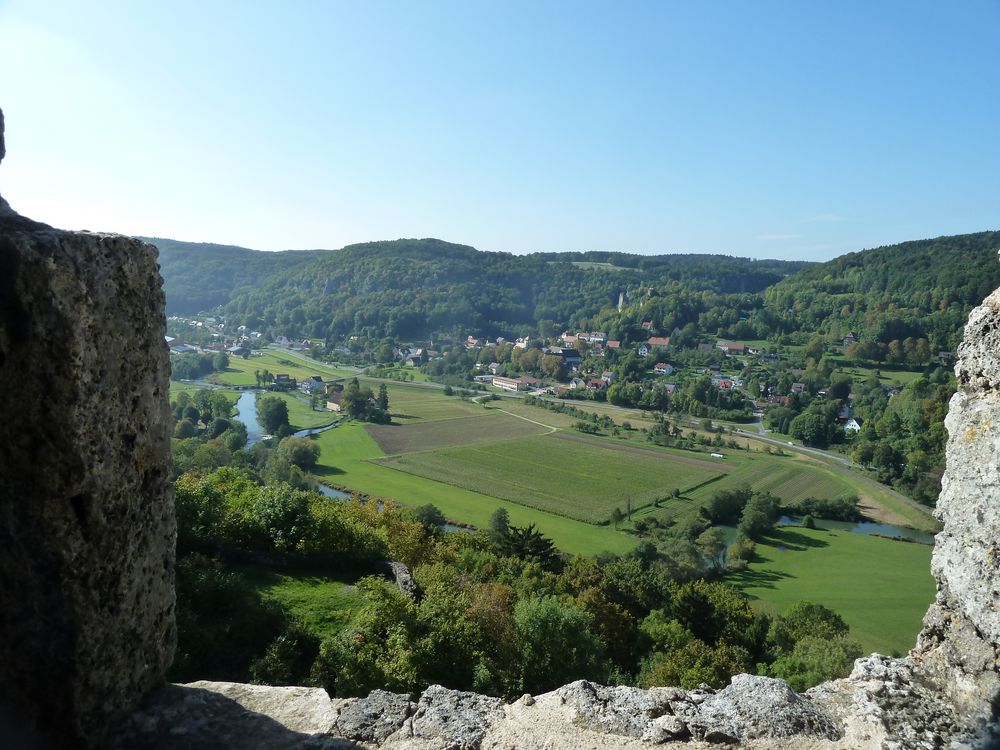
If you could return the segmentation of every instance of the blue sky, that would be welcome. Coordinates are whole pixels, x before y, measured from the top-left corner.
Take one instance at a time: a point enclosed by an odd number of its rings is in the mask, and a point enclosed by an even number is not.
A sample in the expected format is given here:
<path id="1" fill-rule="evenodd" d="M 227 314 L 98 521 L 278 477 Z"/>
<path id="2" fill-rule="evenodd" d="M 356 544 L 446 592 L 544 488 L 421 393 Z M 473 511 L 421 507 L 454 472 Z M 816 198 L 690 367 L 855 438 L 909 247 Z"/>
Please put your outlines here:
<path id="1" fill-rule="evenodd" d="M 503 251 L 617 250 L 646 253 L 695 252 L 822 260 L 845 252 L 909 239 L 1000 228 L 1000 0 L 873 2 L 446 2 L 64 2 L 0 0 L 0 105 L 6 114 L 8 155 L 0 169 L 0 192 L 22 213 L 60 226 L 236 244 L 263 249 L 335 247 L 358 241 L 428 236 Z"/>

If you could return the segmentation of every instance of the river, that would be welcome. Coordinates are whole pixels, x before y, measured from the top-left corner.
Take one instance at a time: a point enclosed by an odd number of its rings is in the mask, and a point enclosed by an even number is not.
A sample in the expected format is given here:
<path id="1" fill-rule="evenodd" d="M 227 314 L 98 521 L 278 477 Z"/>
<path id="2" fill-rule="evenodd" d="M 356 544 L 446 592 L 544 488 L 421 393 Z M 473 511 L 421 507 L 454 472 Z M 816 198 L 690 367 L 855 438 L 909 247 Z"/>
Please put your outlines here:
<path id="1" fill-rule="evenodd" d="M 256 403 L 259 391 L 245 391 L 240 396 L 236 404 L 236 418 L 246 425 L 248 438 L 247 448 L 263 439 L 267 434 L 257 418 Z M 339 419 L 327 425 L 300 430 L 293 433 L 292 437 L 306 437 L 324 432 L 335 427 L 339 424 Z"/>

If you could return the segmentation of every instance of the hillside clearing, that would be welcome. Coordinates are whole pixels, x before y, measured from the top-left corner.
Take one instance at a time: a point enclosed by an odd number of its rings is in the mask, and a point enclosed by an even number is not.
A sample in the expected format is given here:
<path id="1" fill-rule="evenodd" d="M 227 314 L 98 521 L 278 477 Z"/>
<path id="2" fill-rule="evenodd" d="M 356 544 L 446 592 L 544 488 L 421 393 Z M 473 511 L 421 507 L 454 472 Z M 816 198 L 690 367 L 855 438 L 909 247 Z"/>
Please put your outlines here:
<path id="1" fill-rule="evenodd" d="M 778 615 L 802 599 L 822 604 L 840 614 L 851 627 L 851 636 L 860 641 L 866 652 L 903 654 L 913 646 L 925 611 L 934 598 L 935 584 L 929 573 L 932 546 L 891 540 L 843 531 L 781 527 L 757 545 L 757 556 L 746 571 L 727 576 L 726 581 L 751 597 L 756 609 Z"/>

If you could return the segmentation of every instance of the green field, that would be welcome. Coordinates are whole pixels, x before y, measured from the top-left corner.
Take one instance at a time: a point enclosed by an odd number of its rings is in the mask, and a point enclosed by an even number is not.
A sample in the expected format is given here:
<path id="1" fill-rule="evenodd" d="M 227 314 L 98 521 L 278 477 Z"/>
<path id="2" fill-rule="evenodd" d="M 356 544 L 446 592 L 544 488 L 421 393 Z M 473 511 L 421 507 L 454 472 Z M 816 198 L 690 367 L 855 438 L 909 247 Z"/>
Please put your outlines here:
<path id="1" fill-rule="evenodd" d="M 169 382 L 169 397 L 171 400 L 175 399 L 176 395 L 181 392 L 186 392 L 192 395 L 203 386 L 201 386 L 191 383 L 184 383 L 179 381 L 171 380 Z"/>
<path id="2" fill-rule="evenodd" d="M 444 395 L 442 391 L 424 386 L 416 386 L 390 382 L 386 382 L 389 399 L 389 409 L 394 421 L 407 424 L 417 421 L 428 422 L 483 414 L 484 410 L 481 405 L 455 396 L 449 397 Z M 362 378 L 361 382 L 376 391 L 381 382 Z"/>
<path id="3" fill-rule="evenodd" d="M 320 410 L 313 410 L 308 396 L 298 392 L 271 392 L 263 395 L 276 396 L 282 398 L 286 403 L 288 407 L 289 422 L 294 430 L 313 428 L 330 424 L 338 419 L 338 415 L 321 408 Z"/>
<path id="4" fill-rule="evenodd" d="M 780 457 L 763 454 L 744 456 L 744 465 L 737 471 L 732 472 L 718 481 L 704 486 L 690 493 L 689 497 L 700 504 L 708 501 L 717 492 L 747 485 L 757 492 L 768 492 L 787 503 L 811 497 L 832 498 L 854 494 L 854 489 L 832 468 L 796 460 L 793 456 Z"/>
<path id="5" fill-rule="evenodd" d="M 851 636 L 861 642 L 866 652 L 904 653 L 913 646 L 924 614 L 935 595 L 935 585 L 929 571 L 932 547 L 926 545 L 895 541 L 842 531 L 811 530 L 787 527 L 775 530 L 765 544 L 757 544 L 757 558 L 746 571 L 728 576 L 726 580 L 749 595 L 757 609 L 774 614 L 783 612 L 801 599 L 823 604 L 841 615 L 851 627 Z"/>
<path id="6" fill-rule="evenodd" d="M 558 433 L 550 436 L 537 436 L 384 458 L 379 463 L 408 473 L 591 523 L 606 522 L 615 507 L 625 509 L 630 500 L 632 508 L 639 508 L 667 496 L 674 487 L 682 491 L 717 477 L 729 467 L 701 459 L 624 445 L 603 445 L 598 441 L 576 438 L 570 433 Z"/>
<path id="7" fill-rule="evenodd" d="M 390 455 L 416 451 L 425 451 L 452 446 L 459 446 L 536 435 L 550 431 L 543 426 L 496 411 L 485 412 L 480 408 L 474 416 L 408 424 L 368 425 L 367 430 L 385 454 Z"/>
<path id="8" fill-rule="evenodd" d="M 636 429 L 643 427 L 647 428 L 652 427 L 654 423 L 650 414 L 637 410 L 624 408 L 603 402 L 566 400 L 564 403 L 585 412 L 595 414 L 599 417 L 610 416 L 619 426 L 624 422 L 629 422 Z M 578 421 L 577 417 L 573 417 L 573 421 Z M 530 409 L 539 407 L 526 407 Z"/>
<path id="9" fill-rule="evenodd" d="M 908 385 L 922 376 L 924 368 L 915 368 L 893 365 L 884 365 L 873 367 L 866 367 L 858 365 L 850 364 L 840 357 L 834 357 L 833 360 L 837 366 L 836 372 L 850 375 L 854 382 L 862 382 L 868 379 L 878 372 L 880 382 L 885 385 Z"/>
<path id="10" fill-rule="evenodd" d="M 252 583 L 263 598 L 276 600 L 311 631 L 322 638 L 333 637 L 347 624 L 362 602 L 353 585 L 355 577 L 298 571 L 280 571 L 251 565 L 238 565 L 233 567 Z"/>
<path id="11" fill-rule="evenodd" d="M 255 370 L 267 370 L 273 374 L 287 374 L 299 381 L 319 374 L 322 378 L 353 377 L 355 373 L 326 366 L 317 365 L 295 358 L 282 352 L 264 351 L 259 354 L 255 353 L 247 359 L 231 356 L 229 366 L 225 371 L 210 375 L 206 380 L 223 384 L 245 386 L 256 386 Z"/>
<path id="12" fill-rule="evenodd" d="M 570 427 L 580 419 L 567 414 L 552 411 L 542 408 L 528 405 L 519 399 L 509 398 L 496 402 L 487 402 L 486 408 L 492 411 L 500 411 L 527 418 L 553 428 Z"/>
<path id="13" fill-rule="evenodd" d="M 553 540 L 560 549 L 573 554 L 593 555 L 605 551 L 624 554 L 635 546 L 636 538 L 607 527 L 595 526 L 563 516 L 545 512 L 503 499 L 430 480 L 383 466 L 370 460 L 384 455 L 362 424 L 351 423 L 320 434 L 315 438 L 323 451 L 315 474 L 331 483 L 416 506 L 432 502 L 450 519 L 486 528 L 491 514 L 499 507 L 508 510 L 511 523 L 521 526 L 533 524 Z"/>

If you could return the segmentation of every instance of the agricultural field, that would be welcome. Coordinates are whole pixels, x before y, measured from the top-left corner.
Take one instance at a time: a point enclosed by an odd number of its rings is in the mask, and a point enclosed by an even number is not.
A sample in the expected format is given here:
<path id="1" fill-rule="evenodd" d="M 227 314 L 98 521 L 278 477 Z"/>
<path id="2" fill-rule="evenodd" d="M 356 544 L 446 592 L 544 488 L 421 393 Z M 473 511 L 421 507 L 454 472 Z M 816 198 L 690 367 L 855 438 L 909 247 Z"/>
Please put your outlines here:
<path id="1" fill-rule="evenodd" d="M 722 449 L 726 459 L 651 445 L 638 431 L 624 432 L 619 437 L 584 435 L 565 428 L 577 419 L 507 398 L 482 404 L 443 395 L 438 389 L 389 382 L 390 407 L 396 426 L 347 424 L 316 437 L 323 451 L 317 473 L 329 483 L 414 505 L 434 503 L 453 521 L 483 527 L 496 507 L 506 507 L 514 524 L 534 523 L 566 551 L 592 554 L 603 550 L 624 551 L 635 545 L 635 539 L 604 524 L 616 506 L 624 510 L 631 501 L 635 520 L 651 513 L 662 519 L 675 519 L 694 512 L 720 490 L 746 485 L 790 501 L 812 496 L 831 497 L 858 494 L 866 507 L 898 507 L 901 515 L 881 520 L 898 523 L 902 514 L 913 528 L 932 530 L 933 518 L 845 469 L 801 454 L 778 456 L 758 451 Z M 682 493 L 680 498 L 669 497 L 676 487 Z"/>
<path id="2" fill-rule="evenodd" d="M 408 424 L 416 422 L 427 422 L 482 415 L 484 411 L 483 406 L 468 400 L 464 400 L 456 396 L 449 397 L 444 395 L 442 391 L 424 386 L 414 386 L 391 382 L 386 382 L 389 399 L 389 411 L 392 415 L 393 421 Z M 376 391 L 382 381 L 361 378 L 360 382 Z"/>
<path id="3" fill-rule="evenodd" d="M 745 464 L 738 470 L 730 473 L 718 481 L 702 487 L 690 493 L 689 497 L 699 504 L 706 502 L 717 492 L 747 485 L 755 491 L 768 492 L 786 502 L 792 502 L 810 497 L 833 498 L 854 494 L 856 490 L 839 476 L 840 472 L 817 463 L 796 460 L 793 456 L 780 457 L 763 454 L 743 456 Z"/>
<path id="4" fill-rule="evenodd" d="M 484 413 L 480 408 L 476 416 L 472 416 L 443 420 L 418 422 L 410 424 L 369 425 L 365 428 L 386 455 L 432 450 L 440 448 L 538 435 L 550 431 L 543 426 L 493 410 Z"/>
<path id="5" fill-rule="evenodd" d="M 569 433 L 557 433 L 550 436 L 529 437 L 385 458 L 378 461 L 381 465 L 443 483 L 494 496 L 589 523 L 606 522 L 616 507 L 624 510 L 629 504 L 636 509 L 667 497 L 674 488 L 684 491 L 712 479 L 729 470 L 728 466 L 696 458 L 577 437 Z"/>
<path id="6" fill-rule="evenodd" d="M 851 627 L 851 637 L 861 642 L 866 653 L 903 654 L 914 645 L 923 615 L 935 596 L 935 585 L 929 571 L 932 547 L 842 531 L 813 530 L 784 526 L 775 530 L 764 543 L 758 543 L 756 558 L 745 571 L 727 576 L 726 581 L 749 595 L 756 610 L 779 615 L 801 599 L 822 604 L 839 613 Z"/>
<path id="7" fill-rule="evenodd" d="M 654 423 L 649 414 L 639 410 L 622 408 L 608 403 L 589 401 L 581 401 L 567 400 L 565 403 L 583 411 L 595 414 L 599 417 L 608 415 L 619 425 L 627 421 L 636 429 L 652 427 Z M 572 421 L 578 421 L 575 417 Z"/>
<path id="8" fill-rule="evenodd" d="M 480 527 L 486 527 L 492 513 L 499 508 L 507 509 L 512 524 L 522 526 L 533 524 L 553 540 L 560 549 L 573 554 L 593 555 L 606 551 L 624 555 L 636 545 L 636 538 L 606 526 L 596 526 L 489 495 L 446 484 L 392 469 L 373 461 L 385 455 L 362 424 L 351 423 L 320 434 L 315 438 L 321 449 L 320 465 L 314 471 L 320 478 L 329 483 L 414 506 L 433 503 L 450 519 Z"/>
<path id="9" fill-rule="evenodd" d="M 509 398 L 496 402 L 487 402 L 486 409 L 502 412 L 531 420 L 551 428 L 561 428 L 570 427 L 580 420 L 576 416 L 552 411 L 539 407 L 526 404 L 520 399 Z"/>

